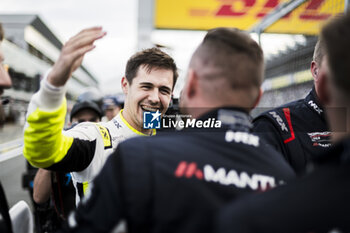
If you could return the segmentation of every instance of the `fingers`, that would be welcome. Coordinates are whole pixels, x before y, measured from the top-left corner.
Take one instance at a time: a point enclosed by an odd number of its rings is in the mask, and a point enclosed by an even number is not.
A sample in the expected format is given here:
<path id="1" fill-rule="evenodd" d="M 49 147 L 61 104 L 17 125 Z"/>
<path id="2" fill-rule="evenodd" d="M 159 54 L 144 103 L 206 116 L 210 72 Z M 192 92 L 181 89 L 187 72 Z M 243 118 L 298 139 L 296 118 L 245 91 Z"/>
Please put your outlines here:
<path id="1" fill-rule="evenodd" d="M 81 56 L 88 52 L 92 50 L 97 46 L 94 45 L 88 45 L 84 47 L 83 47 L 76 51 L 76 55 L 79 56 Z"/>
<path id="2" fill-rule="evenodd" d="M 102 31 L 102 27 L 98 26 L 94 27 L 84 29 L 77 34 L 70 38 L 69 40 L 75 40 L 75 39 L 83 34 L 90 32 L 97 31 Z"/>
<path id="3" fill-rule="evenodd" d="M 74 61 L 78 60 L 82 57 L 88 52 L 92 50 L 97 46 L 93 45 L 88 45 L 86 46 L 85 46 L 77 50 L 73 53 L 72 52 L 72 57 Z M 80 64 L 79 65 L 80 67 Z"/>
<path id="4" fill-rule="evenodd" d="M 84 55 L 96 47 L 92 44 L 97 40 L 103 38 L 106 34 L 106 32 L 102 31 L 102 27 L 93 27 L 91 28 L 85 29 L 80 32 L 76 35 L 67 41 L 63 47 L 59 59 L 55 63 L 48 77 L 48 81 L 53 85 L 57 86 L 61 86 L 65 84 L 73 72 L 81 65 Z"/>
<path id="5" fill-rule="evenodd" d="M 66 43 L 64 47 L 64 51 L 65 53 L 69 53 L 74 52 L 85 46 L 93 44 L 96 40 L 103 38 L 106 34 L 107 33 L 101 30 L 103 29 L 99 27 L 95 27 L 95 28 L 86 29 L 82 31 L 72 38 Z"/>

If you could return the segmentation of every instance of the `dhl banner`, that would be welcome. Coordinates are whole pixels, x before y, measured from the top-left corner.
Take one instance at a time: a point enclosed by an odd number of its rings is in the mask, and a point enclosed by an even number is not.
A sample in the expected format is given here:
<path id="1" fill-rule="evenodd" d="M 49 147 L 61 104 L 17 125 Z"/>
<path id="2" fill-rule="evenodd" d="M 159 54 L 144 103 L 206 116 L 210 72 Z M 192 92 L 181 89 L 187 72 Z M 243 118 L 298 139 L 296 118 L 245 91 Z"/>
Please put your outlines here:
<path id="1" fill-rule="evenodd" d="M 178 29 L 201 30 L 207 30 L 216 27 L 236 27 L 244 30 L 248 30 L 261 21 L 261 19 L 273 10 L 281 3 L 290 1 L 288 0 L 155 0 L 155 27 L 159 29 Z M 305 34 L 314 35 L 318 33 L 322 24 L 333 15 L 335 15 L 344 11 L 344 0 L 308 0 L 265 30 L 265 32 L 278 33 L 282 33 Z"/>

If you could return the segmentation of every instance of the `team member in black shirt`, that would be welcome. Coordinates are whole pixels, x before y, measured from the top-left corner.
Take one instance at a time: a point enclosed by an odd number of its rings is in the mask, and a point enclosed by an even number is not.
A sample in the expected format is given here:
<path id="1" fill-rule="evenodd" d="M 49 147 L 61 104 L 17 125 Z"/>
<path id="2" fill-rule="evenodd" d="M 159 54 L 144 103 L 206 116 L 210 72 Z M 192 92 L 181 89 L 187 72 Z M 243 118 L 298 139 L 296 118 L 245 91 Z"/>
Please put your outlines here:
<path id="1" fill-rule="evenodd" d="M 311 65 L 311 73 L 314 79 L 314 86 L 308 95 L 304 98 L 281 106 L 266 112 L 254 119 L 254 131 L 266 140 L 267 143 L 271 145 L 281 153 L 297 173 L 300 174 L 304 172 L 310 160 L 320 153 L 326 151 L 330 146 L 330 132 L 325 117 L 323 106 L 327 101 L 326 81 L 320 74 L 321 65 L 324 55 L 324 46 L 322 40 L 319 40 L 315 47 L 313 58 Z"/>
<path id="2" fill-rule="evenodd" d="M 312 171 L 304 177 L 294 181 L 283 187 L 280 187 L 260 195 L 254 195 L 238 201 L 223 211 L 220 220 L 218 232 L 224 233 L 229 232 L 242 233 L 255 232 L 260 233 L 267 232 L 271 233 L 278 232 L 350 232 L 350 202 L 349 198 L 350 192 L 350 120 L 348 116 L 350 105 L 350 48 L 348 44 L 350 40 L 350 14 L 334 20 L 323 28 L 321 35 L 326 47 L 326 55 L 320 75 L 329 80 L 330 92 L 330 101 L 326 111 L 332 132 L 332 140 L 334 144 L 330 151 L 318 158 Z M 342 126 L 343 130 L 339 131 Z"/>
<path id="3" fill-rule="evenodd" d="M 261 48 L 245 33 L 235 29 L 218 28 L 209 31 L 191 59 L 186 82 L 181 98 L 180 107 L 193 118 L 183 123 L 187 128 L 182 132 L 166 134 L 147 139 L 143 138 L 136 138 L 120 144 L 94 182 L 91 194 L 83 201 L 77 212 L 68 218 L 68 232 L 109 232 L 122 219 L 126 219 L 128 232 L 213 232 L 213 218 L 218 210 L 231 200 L 252 192 L 261 192 L 287 182 L 294 177 L 294 172 L 279 154 L 262 143 L 259 137 L 251 133 L 251 126 L 248 113 L 258 102 L 261 95 L 260 87 L 263 77 L 263 56 Z"/>

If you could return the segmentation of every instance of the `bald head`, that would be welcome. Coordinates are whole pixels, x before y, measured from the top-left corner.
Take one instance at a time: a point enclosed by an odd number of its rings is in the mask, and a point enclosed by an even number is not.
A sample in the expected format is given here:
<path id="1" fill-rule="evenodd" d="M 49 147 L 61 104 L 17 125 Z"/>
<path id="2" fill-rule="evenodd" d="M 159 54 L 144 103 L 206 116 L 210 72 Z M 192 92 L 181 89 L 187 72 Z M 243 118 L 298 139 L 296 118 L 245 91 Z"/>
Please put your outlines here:
<path id="1" fill-rule="evenodd" d="M 263 53 L 259 45 L 246 33 L 234 28 L 217 28 L 209 31 L 202 42 L 194 53 L 190 63 L 190 68 L 195 71 L 199 79 L 199 85 L 204 90 L 205 98 L 213 100 L 223 103 L 227 103 L 226 105 L 235 101 L 242 103 L 243 99 L 247 100 L 247 105 L 251 105 L 248 102 L 253 103 L 259 94 L 261 84 L 263 80 Z"/>

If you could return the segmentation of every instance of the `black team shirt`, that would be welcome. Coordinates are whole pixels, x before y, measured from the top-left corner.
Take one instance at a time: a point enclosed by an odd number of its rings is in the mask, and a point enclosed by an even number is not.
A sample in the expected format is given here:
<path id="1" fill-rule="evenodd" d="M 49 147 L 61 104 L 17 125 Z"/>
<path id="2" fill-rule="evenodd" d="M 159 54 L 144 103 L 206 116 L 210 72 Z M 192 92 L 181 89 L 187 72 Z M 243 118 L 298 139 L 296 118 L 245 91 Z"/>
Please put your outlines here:
<path id="1" fill-rule="evenodd" d="M 213 218 L 221 207 L 241 196 L 254 192 L 261 192 L 289 181 L 295 177 L 294 172 L 281 156 L 272 149 L 261 143 L 259 137 L 250 133 L 251 125 L 249 115 L 241 110 L 233 108 L 223 108 L 211 112 L 202 117 L 203 121 L 210 119 L 222 120 L 222 127 L 218 129 L 206 129 L 202 128 L 188 129 L 182 132 L 170 133 L 150 138 L 134 138 L 121 143 L 116 150 L 110 157 L 102 171 L 95 181 L 91 193 L 73 216 L 68 219 L 69 226 L 64 231 L 71 232 L 109 232 L 122 219 L 126 219 L 128 232 L 180 232 L 185 233 L 202 232 L 213 232 Z"/>
<path id="2" fill-rule="evenodd" d="M 244 198 L 226 207 L 222 212 L 219 218 L 217 232 L 224 233 L 232 232 L 239 233 L 278 233 L 282 232 L 287 233 L 319 233 L 334 232 L 341 233 L 350 232 L 350 158 L 350 137 L 332 148 L 325 154 L 315 159 L 314 168 L 307 174 L 303 177 L 290 182 L 286 185 L 258 195 L 252 195 Z"/>
<path id="3" fill-rule="evenodd" d="M 317 98 L 314 87 L 309 94 L 303 99 L 286 104 L 266 112 L 254 119 L 254 127 L 253 131 L 261 137 L 270 145 L 282 154 L 288 163 L 290 164 L 297 174 L 303 174 L 311 160 L 316 156 L 326 151 L 331 146 L 330 139 L 330 134 L 326 120 L 324 111 Z"/>

